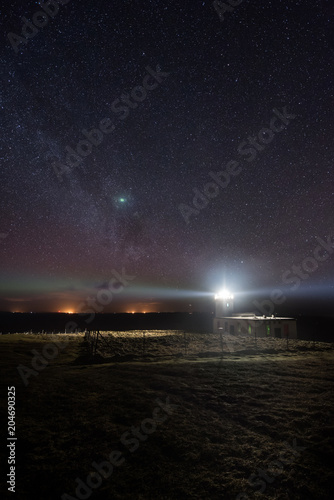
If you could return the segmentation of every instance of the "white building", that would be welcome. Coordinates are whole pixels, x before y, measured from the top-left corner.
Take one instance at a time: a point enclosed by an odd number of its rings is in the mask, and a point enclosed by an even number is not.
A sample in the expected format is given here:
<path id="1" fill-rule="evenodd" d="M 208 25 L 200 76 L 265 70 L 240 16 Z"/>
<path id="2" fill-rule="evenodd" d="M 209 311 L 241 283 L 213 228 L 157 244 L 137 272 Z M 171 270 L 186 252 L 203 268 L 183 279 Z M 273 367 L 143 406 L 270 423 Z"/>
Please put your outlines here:
<path id="1" fill-rule="evenodd" d="M 233 314 L 234 304 L 234 296 L 226 292 L 215 296 L 216 312 L 213 322 L 213 332 L 218 333 L 220 332 L 238 335 L 239 334 L 243 335 L 247 334 L 258 337 L 271 337 L 297 339 L 297 328 L 296 319 L 292 318 L 272 316 L 257 316 L 252 313 L 247 313 L 236 315 Z"/>

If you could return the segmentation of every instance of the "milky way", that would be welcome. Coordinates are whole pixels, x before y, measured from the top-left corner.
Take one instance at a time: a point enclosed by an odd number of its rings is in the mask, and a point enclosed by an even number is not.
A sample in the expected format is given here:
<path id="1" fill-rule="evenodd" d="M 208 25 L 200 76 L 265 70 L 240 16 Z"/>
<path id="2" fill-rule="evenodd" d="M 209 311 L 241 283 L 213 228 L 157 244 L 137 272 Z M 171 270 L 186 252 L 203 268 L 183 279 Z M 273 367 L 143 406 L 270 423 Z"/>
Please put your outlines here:
<path id="1" fill-rule="evenodd" d="M 113 269 L 135 275 L 134 288 L 141 290 L 140 300 L 152 300 L 164 311 L 163 289 L 169 301 L 171 289 L 214 292 L 222 281 L 237 291 L 280 288 L 283 274 L 312 254 L 319 238 L 325 239 L 334 233 L 333 208 L 334 195 L 333 172 L 333 32 L 334 10 L 329 1 L 266 0 L 231 2 L 234 6 L 222 15 L 224 2 L 198 1 L 112 1 L 91 0 L 60 2 L 58 7 L 16 0 L 1 8 L 3 40 L 1 51 L 1 143 L 0 310 L 56 310 L 75 306 L 109 280 Z M 302 285 L 314 293 L 333 294 L 333 255 L 310 272 Z M 212 176 L 226 170 L 230 164 L 229 181 L 222 185 Z M 294 118 L 278 119 L 284 112 Z"/>

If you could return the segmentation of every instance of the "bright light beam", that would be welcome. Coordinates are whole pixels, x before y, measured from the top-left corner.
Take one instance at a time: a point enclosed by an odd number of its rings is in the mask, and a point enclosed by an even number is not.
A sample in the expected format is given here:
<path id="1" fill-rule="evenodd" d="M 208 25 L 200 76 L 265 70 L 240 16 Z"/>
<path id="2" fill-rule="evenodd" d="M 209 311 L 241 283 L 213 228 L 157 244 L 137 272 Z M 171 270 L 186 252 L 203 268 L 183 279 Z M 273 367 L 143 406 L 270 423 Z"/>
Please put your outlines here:
<path id="1" fill-rule="evenodd" d="M 215 300 L 223 299 L 227 300 L 227 299 L 231 300 L 234 299 L 234 295 L 232 293 L 225 289 L 224 289 L 215 294 Z"/>

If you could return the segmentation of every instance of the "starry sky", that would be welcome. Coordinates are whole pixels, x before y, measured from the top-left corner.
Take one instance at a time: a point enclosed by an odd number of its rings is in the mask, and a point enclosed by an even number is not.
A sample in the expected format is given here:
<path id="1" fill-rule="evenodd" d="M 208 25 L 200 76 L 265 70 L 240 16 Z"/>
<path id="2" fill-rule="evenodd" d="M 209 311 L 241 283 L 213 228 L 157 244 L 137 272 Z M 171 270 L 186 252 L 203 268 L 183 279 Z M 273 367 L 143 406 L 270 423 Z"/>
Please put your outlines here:
<path id="1" fill-rule="evenodd" d="M 293 267 L 313 255 L 321 237 L 326 244 L 334 233 L 333 203 L 334 199 L 333 38 L 334 8 L 329 0 L 242 0 L 230 4 L 208 1 L 114 0 L 68 0 L 42 8 L 37 1 L 1 1 L 1 59 L 0 311 L 82 311 L 89 297 L 103 296 L 114 285 L 113 301 L 104 300 L 101 311 L 164 311 L 188 308 L 193 299 L 196 307 L 223 286 L 251 300 L 257 297 L 269 297 L 273 289 L 281 289 L 288 296 L 334 298 L 334 256 L 329 249 L 326 260 L 306 262 L 297 287 Z M 213 182 L 219 171 L 221 184 Z"/>

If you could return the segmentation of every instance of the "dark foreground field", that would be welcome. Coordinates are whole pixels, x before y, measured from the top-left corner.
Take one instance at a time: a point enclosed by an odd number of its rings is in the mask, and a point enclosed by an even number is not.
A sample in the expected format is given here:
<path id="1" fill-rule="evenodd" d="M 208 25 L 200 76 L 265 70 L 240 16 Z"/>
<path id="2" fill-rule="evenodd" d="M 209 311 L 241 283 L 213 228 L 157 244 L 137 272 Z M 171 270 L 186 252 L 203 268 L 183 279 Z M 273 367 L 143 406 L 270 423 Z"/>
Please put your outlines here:
<path id="1" fill-rule="evenodd" d="M 73 498 L 151 500 L 194 499 L 328 499 L 333 497 L 334 437 L 334 355 L 332 345 L 303 343 L 288 352 L 237 352 L 224 354 L 223 360 L 218 357 L 198 357 L 190 361 L 181 357 L 171 360 L 90 364 L 83 337 L 72 338 L 47 367 L 28 378 L 26 387 L 17 370 L 19 364 L 31 368 L 32 348 L 39 352 L 57 336 L 0 336 L 2 366 L 1 389 L 1 411 L 6 412 L 7 386 L 16 386 L 16 494 L 8 493 L 6 484 L 7 462 L 1 473 L 1 498 L 45 500 Z M 106 463 L 101 474 L 110 477 L 102 478 L 97 473 L 89 477 L 91 488 L 87 487 L 87 476 L 95 471 L 102 462 L 114 460 L 113 470 Z M 7 457 L 5 426 L 2 441 L 2 453 Z M 82 479 L 81 488 L 76 492 L 77 478 Z"/>

